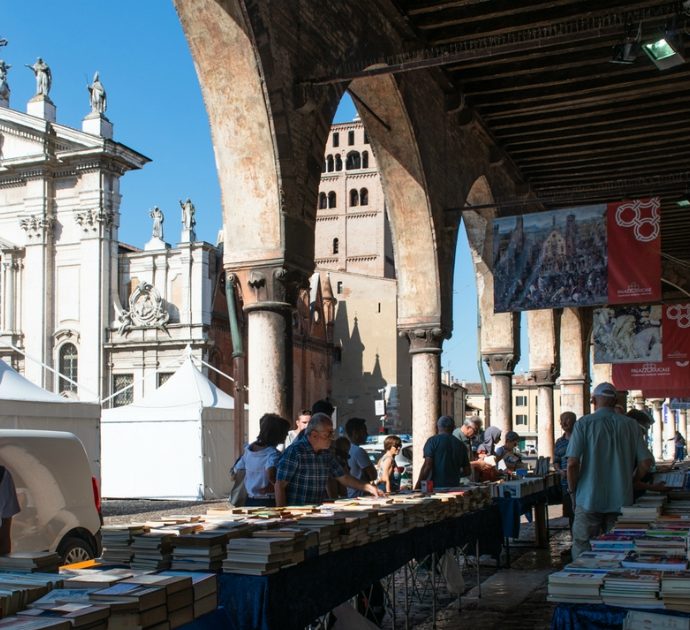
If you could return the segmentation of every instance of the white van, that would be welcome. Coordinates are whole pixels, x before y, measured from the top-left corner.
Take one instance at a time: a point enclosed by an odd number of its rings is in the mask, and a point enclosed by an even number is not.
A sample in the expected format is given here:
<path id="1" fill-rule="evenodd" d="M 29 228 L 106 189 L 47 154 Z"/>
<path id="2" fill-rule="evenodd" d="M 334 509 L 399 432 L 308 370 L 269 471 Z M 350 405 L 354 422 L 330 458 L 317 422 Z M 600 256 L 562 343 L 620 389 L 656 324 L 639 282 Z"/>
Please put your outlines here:
<path id="1" fill-rule="evenodd" d="M 12 474 L 21 510 L 13 519 L 11 533 L 12 551 L 58 551 L 66 564 L 83 561 L 99 556 L 101 551 L 100 531 L 102 523 L 98 485 L 91 472 L 89 461 L 81 441 L 72 433 L 53 431 L 23 430 L 0 430 L 0 461 Z"/>

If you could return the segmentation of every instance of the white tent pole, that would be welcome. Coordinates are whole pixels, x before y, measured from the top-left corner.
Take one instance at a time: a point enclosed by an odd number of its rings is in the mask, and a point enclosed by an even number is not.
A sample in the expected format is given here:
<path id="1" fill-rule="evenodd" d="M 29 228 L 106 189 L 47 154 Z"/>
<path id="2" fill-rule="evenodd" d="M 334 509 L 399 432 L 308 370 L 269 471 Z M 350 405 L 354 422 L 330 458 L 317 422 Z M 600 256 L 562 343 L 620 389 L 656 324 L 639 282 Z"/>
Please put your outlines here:
<path id="1" fill-rule="evenodd" d="M 235 382 L 235 379 L 224 372 L 216 368 L 203 360 L 199 360 L 201 364 L 205 366 L 214 371 L 233 382 Z"/>
<path id="2" fill-rule="evenodd" d="M 40 365 L 61 378 L 83 390 L 83 391 L 96 397 L 96 402 L 100 402 L 100 395 L 83 386 L 81 386 L 76 382 L 58 371 L 52 368 L 43 362 L 35 358 L 30 356 L 25 352 L 19 348 L 5 341 L 0 340 L 0 344 L 10 348 L 19 353 L 29 360 Z"/>

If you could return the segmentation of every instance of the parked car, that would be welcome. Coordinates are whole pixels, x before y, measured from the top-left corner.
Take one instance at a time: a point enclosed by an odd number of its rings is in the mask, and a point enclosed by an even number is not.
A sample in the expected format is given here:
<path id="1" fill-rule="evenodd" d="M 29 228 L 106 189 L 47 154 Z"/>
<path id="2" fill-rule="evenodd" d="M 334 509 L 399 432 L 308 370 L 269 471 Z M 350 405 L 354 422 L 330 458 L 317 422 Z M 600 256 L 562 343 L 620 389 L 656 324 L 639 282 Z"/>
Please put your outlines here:
<path id="1" fill-rule="evenodd" d="M 411 489 L 412 485 L 412 477 L 413 473 L 412 462 L 412 442 L 403 442 L 402 448 L 396 456 L 396 465 L 402 469 L 401 474 L 401 489 Z M 361 446 L 367 453 L 373 464 L 376 465 L 383 454 L 383 442 L 379 443 L 367 443 Z"/>
<path id="2" fill-rule="evenodd" d="M 12 474 L 21 510 L 13 519 L 11 533 L 12 551 L 56 551 L 66 564 L 83 561 L 99 556 L 101 551 L 101 530 L 102 520 L 98 483 L 92 474 L 87 455 L 81 442 L 75 435 L 66 432 L 25 430 L 0 430 L 0 461 Z"/>

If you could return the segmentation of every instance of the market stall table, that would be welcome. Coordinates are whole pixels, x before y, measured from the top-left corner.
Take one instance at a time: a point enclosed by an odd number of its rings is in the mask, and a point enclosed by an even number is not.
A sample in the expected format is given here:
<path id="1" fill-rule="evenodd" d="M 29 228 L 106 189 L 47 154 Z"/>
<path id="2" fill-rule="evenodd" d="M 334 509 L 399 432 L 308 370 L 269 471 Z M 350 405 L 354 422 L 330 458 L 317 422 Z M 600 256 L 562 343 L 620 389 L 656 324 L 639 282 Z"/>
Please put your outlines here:
<path id="1" fill-rule="evenodd" d="M 254 576 L 225 573 L 219 575 L 219 608 L 185 626 L 185 630 L 202 630 L 222 627 L 234 630 L 281 630 L 302 629 L 315 619 L 347 600 L 372 583 L 392 573 L 412 559 L 420 560 L 433 553 L 439 554 L 448 549 L 478 542 L 481 553 L 500 554 L 503 536 L 500 511 L 493 505 L 480 510 L 418 528 L 365 545 L 325 554 L 267 576 Z"/>
<path id="2" fill-rule="evenodd" d="M 534 508 L 535 520 L 535 545 L 540 548 L 548 545 L 548 509 L 549 499 L 546 489 L 521 497 L 495 497 L 493 500 L 500 510 L 505 543 L 507 565 L 510 569 L 510 538 L 517 539 L 520 533 L 520 517 Z"/>
<path id="3" fill-rule="evenodd" d="M 551 625 L 551 630 L 616 630 L 622 628 L 626 616 L 632 609 L 611 606 L 604 604 L 571 604 L 561 603 L 556 606 L 553 613 Z M 641 611 L 669 617 L 675 617 L 690 618 L 690 613 L 659 609 Z"/>

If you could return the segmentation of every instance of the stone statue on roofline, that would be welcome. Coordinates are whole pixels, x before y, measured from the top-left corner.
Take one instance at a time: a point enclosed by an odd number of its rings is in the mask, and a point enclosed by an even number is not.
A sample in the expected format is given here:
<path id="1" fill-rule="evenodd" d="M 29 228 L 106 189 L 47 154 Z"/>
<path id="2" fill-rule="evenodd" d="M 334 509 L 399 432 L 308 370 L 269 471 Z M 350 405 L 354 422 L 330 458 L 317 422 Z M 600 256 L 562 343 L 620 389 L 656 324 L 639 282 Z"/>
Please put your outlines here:
<path id="1" fill-rule="evenodd" d="M 163 239 L 163 227 L 164 217 L 163 213 L 157 205 L 149 212 L 150 216 L 153 220 L 152 233 L 153 238 Z"/>
<path id="2" fill-rule="evenodd" d="M 87 86 L 89 93 L 91 109 L 92 114 L 96 114 L 103 115 L 107 108 L 107 95 L 104 87 L 99 78 L 99 73 L 95 72 L 92 84 Z"/>
<path id="3" fill-rule="evenodd" d="M 9 106 L 10 89 L 7 78 L 8 71 L 11 67 L 11 65 L 7 64 L 4 60 L 0 60 L 0 102 L 5 102 Z"/>
<path id="4" fill-rule="evenodd" d="M 35 96 L 42 96 L 48 99 L 52 83 L 52 75 L 49 67 L 39 56 L 33 65 L 25 64 L 28 68 L 32 70 L 35 76 L 36 82 L 36 92 Z"/>

